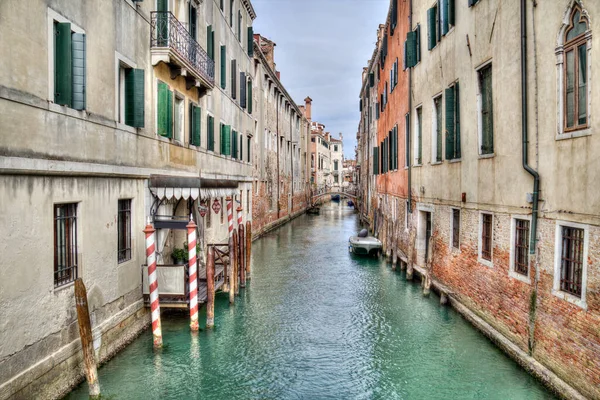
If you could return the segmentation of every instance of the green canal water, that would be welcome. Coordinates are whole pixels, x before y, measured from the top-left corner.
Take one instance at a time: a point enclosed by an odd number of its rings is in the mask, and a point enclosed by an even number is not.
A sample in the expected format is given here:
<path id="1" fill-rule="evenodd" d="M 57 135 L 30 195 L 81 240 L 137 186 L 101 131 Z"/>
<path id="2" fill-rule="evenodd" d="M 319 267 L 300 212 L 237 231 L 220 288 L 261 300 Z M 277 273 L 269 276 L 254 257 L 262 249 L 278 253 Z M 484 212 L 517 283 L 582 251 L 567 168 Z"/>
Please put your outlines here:
<path id="1" fill-rule="evenodd" d="M 333 203 L 322 207 L 320 216 L 304 215 L 254 243 L 252 280 L 233 305 L 229 306 L 227 294 L 218 294 L 215 309 L 215 330 L 190 334 L 186 314 L 167 314 L 162 316 L 164 349 L 155 352 L 152 347 L 152 336 L 149 329 L 117 356 L 98 371 L 103 396 L 110 399 L 519 399 L 547 399 L 555 397 L 449 307 L 440 306 L 436 294 L 424 299 L 419 284 L 406 281 L 402 273 L 394 271 L 383 261 L 350 255 L 347 247 L 348 237 L 360 228 L 357 216 L 352 209 L 341 204 Z M 67 399 L 87 399 L 87 384 L 83 382 Z M 199 316 L 205 322 L 205 312 Z"/>

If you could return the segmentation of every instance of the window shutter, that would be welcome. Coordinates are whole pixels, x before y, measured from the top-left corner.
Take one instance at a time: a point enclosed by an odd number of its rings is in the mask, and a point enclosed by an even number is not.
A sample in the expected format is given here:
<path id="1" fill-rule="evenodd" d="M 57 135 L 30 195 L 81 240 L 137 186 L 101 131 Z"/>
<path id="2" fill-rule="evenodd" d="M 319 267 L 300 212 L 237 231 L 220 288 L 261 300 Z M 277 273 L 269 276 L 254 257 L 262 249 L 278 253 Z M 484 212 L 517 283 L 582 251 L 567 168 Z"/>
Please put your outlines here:
<path id="1" fill-rule="evenodd" d="M 414 30 L 407 33 L 406 49 L 407 57 L 407 68 L 412 68 L 416 65 L 417 61 L 417 34 Z"/>
<path id="2" fill-rule="evenodd" d="M 193 106 L 192 123 L 193 130 L 192 133 L 192 144 L 196 146 L 201 146 L 201 110 L 199 107 Z"/>
<path id="3" fill-rule="evenodd" d="M 448 14 L 448 0 L 441 0 L 440 4 L 441 8 L 441 34 L 445 36 L 448 32 L 449 31 Z"/>
<path id="4" fill-rule="evenodd" d="M 445 125 L 446 133 L 446 159 L 450 160 L 454 159 L 454 143 L 455 113 L 455 109 L 454 86 L 449 88 L 445 89 L 446 111 Z"/>
<path id="5" fill-rule="evenodd" d="M 251 162 L 251 138 L 249 137 L 247 137 L 247 161 L 250 162 Z"/>
<path id="6" fill-rule="evenodd" d="M 455 24 L 455 0 L 447 0 L 447 5 L 448 11 L 447 16 L 448 14 L 448 22 L 449 24 L 454 26 Z"/>
<path id="7" fill-rule="evenodd" d="M 253 35 L 253 27 L 251 26 L 247 28 L 248 34 L 248 55 L 249 57 L 253 57 L 253 42 L 254 44 Z"/>
<path id="8" fill-rule="evenodd" d="M 253 110 L 253 99 L 252 84 L 252 80 L 248 80 L 247 87 L 248 87 L 247 92 L 247 105 L 248 113 L 251 114 L 252 114 Z"/>
<path id="9" fill-rule="evenodd" d="M 237 63 L 235 59 L 234 59 L 232 60 L 231 61 L 231 95 L 233 99 L 237 99 Z"/>
<path id="10" fill-rule="evenodd" d="M 213 43 L 212 38 L 213 40 L 212 29 L 212 25 L 208 25 L 207 28 L 207 54 L 210 59 L 214 61 L 214 54 Z"/>
<path id="11" fill-rule="evenodd" d="M 397 86 L 398 82 L 398 59 L 397 57 L 394 66 L 394 86 Z"/>
<path id="12" fill-rule="evenodd" d="M 421 60 L 420 41 L 420 35 L 421 31 L 420 24 L 418 24 L 416 28 L 416 45 L 415 43 L 416 51 L 416 61 L 418 64 Z"/>
<path id="13" fill-rule="evenodd" d="M 225 125 L 222 123 L 220 123 L 220 153 L 224 155 L 225 155 Z"/>
<path id="14" fill-rule="evenodd" d="M 54 32 L 55 36 L 55 74 L 54 103 L 71 107 L 72 101 L 72 60 L 71 27 L 70 23 L 56 23 Z"/>
<path id="15" fill-rule="evenodd" d="M 483 130 L 482 135 L 482 154 L 489 154 L 493 153 L 493 114 L 492 91 L 492 76 L 491 65 L 481 70 L 481 81 L 482 91 L 481 95 L 482 99 L 482 125 Z"/>
<path id="16" fill-rule="evenodd" d="M 158 92 L 157 115 L 158 122 L 157 124 L 158 130 L 158 134 L 165 137 L 172 138 L 172 92 L 168 89 L 168 85 L 164 83 L 159 81 L 158 84 Z"/>
<path id="17" fill-rule="evenodd" d="M 224 130 L 225 147 L 224 148 L 225 152 L 223 153 L 226 155 L 230 155 L 232 154 L 231 141 L 231 128 L 229 125 L 225 125 Z"/>
<path id="18" fill-rule="evenodd" d="M 144 73 L 144 69 L 127 69 L 125 72 L 125 123 L 130 126 L 139 128 L 144 127 L 144 109 L 145 103 L 144 99 L 145 95 Z"/>
<path id="19" fill-rule="evenodd" d="M 233 159 L 236 159 L 237 157 L 237 134 L 235 130 L 232 130 L 231 133 L 231 155 Z"/>
<path id="20" fill-rule="evenodd" d="M 226 46 L 222 44 L 221 49 L 221 59 L 220 57 L 221 65 L 221 88 L 224 89 L 226 88 Z"/>
<path id="21" fill-rule="evenodd" d="M 457 159 L 461 158 L 461 149 L 460 126 L 460 103 L 459 88 L 459 84 L 457 81 L 454 86 L 455 104 L 455 130 L 454 153 L 454 157 Z"/>
<path id="22" fill-rule="evenodd" d="M 436 45 L 437 41 L 436 26 L 436 11 L 435 7 L 428 9 L 427 13 L 428 27 L 428 50 L 432 50 Z"/>
<path id="23" fill-rule="evenodd" d="M 372 88 L 374 85 L 374 73 L 372 72 L 370 73 L 369 74 L 369 86 Z"/>
<path id="24" fill-rule="evenodd" d="M 210 151 L 214 151 L 214 117 L 213 117 L 209 115 L 207 118 L 207 149 Z"/>
<path id="25" fill-rule="evenodd" d="M 246 80 L 246 75 L 244 72 L 240 72 L 240 106 L 245 109 L 247 105 L 247 96 L 246 87 L 247 89 Z"/>
<path id="26" fill-rule="evenodd" d="M 237 31 L 238 35 L 238 41 L 239 39 L 240 43 L 242 38 L 241 33 L 242 17 L 241 10 L 238 10 L 238 27 Z"/>
<path id="27" fill-rule="evenodd" d="M 86 106 L 85 90 L 86 82 L 86 60 L 85 56 L 86 48 L 85 35 L 78 33 L 72 33 L 71 45 L 72 47 L 72 108 L 79 110 L 84 110 Z"/>

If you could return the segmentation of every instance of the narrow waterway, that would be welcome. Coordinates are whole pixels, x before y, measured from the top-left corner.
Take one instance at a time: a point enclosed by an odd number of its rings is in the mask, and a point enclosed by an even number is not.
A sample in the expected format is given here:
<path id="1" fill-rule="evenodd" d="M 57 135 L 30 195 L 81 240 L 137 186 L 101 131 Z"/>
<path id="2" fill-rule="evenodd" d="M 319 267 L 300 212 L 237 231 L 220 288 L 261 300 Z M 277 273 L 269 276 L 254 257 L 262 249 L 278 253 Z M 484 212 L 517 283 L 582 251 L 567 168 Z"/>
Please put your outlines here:
<path id="1" fill-rule="evenodd" d="M 215 309 L 216 330 L 191 335 L 185 314 L 163 316 L 164 350 L 153 352 L 151 331 L 147 331 L 99 371 L 102 394 L 111 399 L 476 399 L 553 399 L 550 393 L 449 307 L 439 305 L 439 298 L 434 294 L 424 299 L 419 284 L 405 281 L 403 273 L 393 271 L 384 261 L 356 257 L 348 254 L 348 237 L 359 229 L 358 218 L 352 209 L 342 204 L 332 203 L 323 207 L 319 216 L 304 215 L 254 243 L 252 281 L 231 307 L 226 294 L 218 294 Z M 68 399 L 87 399 L 87 386 L 85 382 L 69 395 Z"/>

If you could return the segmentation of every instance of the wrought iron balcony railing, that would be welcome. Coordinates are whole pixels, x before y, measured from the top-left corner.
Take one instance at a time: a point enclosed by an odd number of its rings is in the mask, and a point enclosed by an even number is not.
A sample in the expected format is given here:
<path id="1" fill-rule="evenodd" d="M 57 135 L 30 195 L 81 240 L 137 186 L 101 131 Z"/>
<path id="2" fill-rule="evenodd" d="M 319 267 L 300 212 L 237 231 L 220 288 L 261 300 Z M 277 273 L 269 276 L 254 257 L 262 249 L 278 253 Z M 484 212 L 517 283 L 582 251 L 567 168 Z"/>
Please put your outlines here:
<path id="1" fill-rule="evenodd" d="M 192 72 L 204 79 L 212 87 L 214 84 L 214 62 L 205 51 L 191 35 L 182 23 L 170 12 L 155 11 L 151 13 L 151 49 L 167 49 L 172 52 L 185 63 L 194 70 Z"/>

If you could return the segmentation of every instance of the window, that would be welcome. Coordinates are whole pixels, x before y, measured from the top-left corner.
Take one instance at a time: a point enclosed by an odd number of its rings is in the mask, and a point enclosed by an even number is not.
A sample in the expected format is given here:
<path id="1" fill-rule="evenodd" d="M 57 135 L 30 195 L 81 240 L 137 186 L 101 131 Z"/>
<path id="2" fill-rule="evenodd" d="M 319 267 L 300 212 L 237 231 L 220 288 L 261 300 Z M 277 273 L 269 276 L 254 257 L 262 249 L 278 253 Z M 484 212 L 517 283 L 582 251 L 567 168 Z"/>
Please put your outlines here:
<path id="1" fill-rule="evenodd" d="M 233 26 L 233 17 L 234 11 L 233 13 L 234 7 L 234 0 L 230 0 L 229 18 L 229 23 L 232 28 Z"/>
<path id="2" fill-rule="evenodd" d="M 230 73 L 231 79 L 231 97 L 234 99 L 238 98 L 237 97 L 237 62 L 235 59 L 231 60 L 231 75 Z"/>
<path id="3" fill-rule="evenodd" d="M 215 61 L 214 50 L 214 30 L 212 29 L 212 25 L 208 25 L 207 28 L 207 54 L 210 59 L 214 61 Z"/>
<path id="4" fill-rule="evenodd" d="M 193 2 L 189 2 L 188 4 L 189 10 L 188 8 L 189 26 L 189 32 L 193 39 L 197 41 L 197 12 L 196 8 L 193 4 Z"/>
<path id="5" fill-rule="evenodd" d="M 422 165 L 422 107 L 418 107 L 416 110 L 416 116 L 415 139 L 415 154 L 414 159 L 415 165 Z"/>
<path id="6" fill-rule="evenodd" d="M 118 200 L 118 222 L 117 226 L 118 234 L 118 262 L 121 263 L 131 259 L 131 199 Z"/>
<path id="7" fill-rule="evenodd" d="M 570 22 L 564 33 L 564 45 L 561 50 L 565 54 L 561 58 L 564 63 L 562 74 L 564 74 L 563 102 L 564 106 L 564 132 L 574 131 L 587 128 L 589 119 L 588 108 L 589 84 L 588 80 L 589 68 L 589 43 L 591 39 L 588 33 L 588 21 L 587 16 L 583 14 L 578 4 L 571 11 Z"/>
<path id="8" fill-rule="evenodd" d="M 246 146 L 247 152 L 247 162 L 251 163 L 251 137 L 247 137 L 247 148 Z"/>
<path id="9" fill-rule="evenodd" d="M 237 33 L 238 39 L 241 43 L 242 37 L 242 15 L 241 10 L 238 10 L 238 20 Z"/>
<path id="10" fill-rule="evenodd" d="M 206 146 L 208 151 L 214 151 L 214 117 L 208 114 L 207 119 L 207 142 Z"/>
<path id="11" fill-rule="evenodd" d="M 335 175 L 334 178 L 334 183 L 337 183 L 335 184 L 339 183 L 338 179 L 339 179 L 337 175 Z"/>
<path id="12" fill-rule="evenodd" d="M 437 2 L 432 8 L 428 9 L 427 13 L 428 29 L 428 50 L 431 50 L 436 47 L 437 44 L 440 40 L 440 26 L 439 10 Z"/>
<path id="13" fill-rule="evenodd" d="M 493 215 L 486 213 L 481 213 L 480 228 L 480 235 L 479 254 L 480 262 L 481 262 L 491 267 L 492 254 L 493 250 L 492 249 L 493 237 L 492 239 L 493 231 Z"/>
<path id="14" fill-rule="evenodd" d="M 59 287 L 76 280 L 78 276 L 78 260 L 77 237 L 77 203 L 54 205 L 54 288 Z"/>
<path id="15" fill-rule="evenodd" d="M 334 145 L 334 151 L 337 152 L 338 152 L 338 146 L 336 145 Z"/>
<path id="16" fill-rule="evenodd" d="M 432 129 L 432 158 L 436 164 L 437 163 L 442 162 L 442 97 L 441 95 L 433 99 L 433 113 L 432 120 L 433 118 Z"/>
<path id="17" fill-rule="evenodd" d="M 134 127 L 144 127 L 144 70 L 132 68 L 121 60 L 118 63 L 119 72 L 117 86 L 118 84 L 117 105 L 117 122 L 125 124 Z"/>
<path id="18" fill-rule="evenodd" d="M 247 110 L 249 114 L 252 114 L 253 110 L 253 91 L 252 80 L 248 78 L 247 84 L 246 101 L 247 105 Z"/>
<path id="19" fill-rule="evenodd" d="M 420 60 L 420 25 L 417 26 L 415 30 L 407 33 L 407 37 L 404 45 L 405 51 L 405 57 L 404 64 L 406 68 L 411 68 L 415 66 Z"/>
<path id="20" fill-rule="evenodd" d="M 580 298 L 582 294 L 582 281 L 584 257 L 583 258 L 584 248 L 584 230 L 578 228 L 567 226 L 562 226 L 561 231 L 560 273 L 560 290 Z"/>
<path id="21" fill-rule="evenodd" d="M 446 119 L 445 123 L 446 129 L 446 159 L 449 160 L 461 159 L 460 142 L 460 117 L 459 94 L 459 85 L 457 81 L 455 84 L 445 90 L 446 106 Z"/>
<path id="22" fill-rule="evenodd" d="M 514 250 L 512 256 L 512 266 L 511 270 L 528 278 L 529 272 L 528 268 L 529 266 L 529 228 L 530 224 L 529 220 L 521 219 L 514 219 Z"/>
<path id="23" fill-rule="evenodd" d="M 247 42 L 248 40 L 247 47 L 248 55 L 249 57 L 253 57 L 253 46 L 254 40 L 253 27 L 251 26 L 247 28 L 248 34 Z"/>
<path id="24" fill-rule="evenodd" d="M 460 210 L 458 209 L 452 209 L 452 247 L 456 249 L 460 249 Z"/>
<path id="25" fill-rule="evenodd" d="M 173 138 L 173 93 L 165 82 L 158 81 L 158 86 L 157 93 L 158 91 L 157 112 L 157 131 L 159 135 L 169 138 Z"/>
<path id="26" fill-rule="evenodd" d="M 338 171 L 338 160 L 334 160 L 334 170 L 337 171 Z"/>
<path id="27" fill-rule="evenodd" d="M 53 37 L 49 44 L 53 50 L 53 58 L 51 68 L 53 68 L 52 92 L 52 98 L 56 104 L 67 106 L 77 110 L 84 110 L 86 107 L 86 36 L 82 29 L 76 27 L 57 15 L 52 22 L 52 29 Z M 60 23 L 57 19 L 61 19 Z M 49 14 L 56 14 L 52 12 Z"/>
<path id="28" fill-rule="evenodd" d="M 221 146 L 220 153 L 223 155 L 231 155 L 231 127 L 222 123 L 220 125 L 220 139 Z"/>
<path id="29" fill-rule="evenodd" d="M 220 55 L 221 66 L 220 75 L 221 75 L 220 79 L 221 83 L 221 87 L 222 89 L 226 89 L 226 47 L 225 45 L 221 45 L 221 57 Z"/>
<path id="30" fill-rule="evenodd" d="M 478 70 L 478 77 L 479 97 L 478 101 L 479 109 L 479 125 L 480 153 L 481 155 L 494 154 L 493 132 L 493 107 L 492 84 L 492 68 L 491 63 Z"/>
<path id="31" fill-rule="evenodd" d="M 223 11 L 224 11 L 224 0 L 220 0 L 220 10 Z"/>
<path id="32" fill-rule="evenodd" d="M 175 96 L 174 123 L 174 140 L 184 144 L 184 132 L 185 116 L 184 103 L 184 99 L 178 96 Z"/>
<path id="33" fill-rule="evenodd" d="M 190 123 L 189 125 L 190 129 L 189 136 L 190 140 L 190 144 L 196 146 L 201 146 L 201 110 L 196 104 L 190 103 L 189 111 L 190 119 Z"/>

